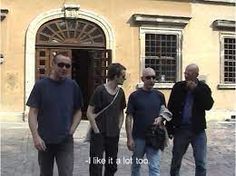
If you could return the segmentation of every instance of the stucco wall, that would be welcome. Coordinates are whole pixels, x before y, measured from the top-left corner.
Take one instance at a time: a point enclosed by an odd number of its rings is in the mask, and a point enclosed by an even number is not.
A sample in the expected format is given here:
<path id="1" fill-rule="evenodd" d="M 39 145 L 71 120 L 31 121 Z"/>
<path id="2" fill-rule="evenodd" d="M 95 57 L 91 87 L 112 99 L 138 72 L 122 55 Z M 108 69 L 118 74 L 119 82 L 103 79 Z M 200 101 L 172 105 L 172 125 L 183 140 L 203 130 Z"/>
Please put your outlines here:
<path id="1" fill-rule="evenodd" d="M 200 74 L 205 75 L 207 84 L 212 88 L 213 95 L 215 102 L 214 106 L 214 110 L 223 109 L 236 109 L 234 97 L 235 97 L 235 90 L 220 90 L 216 88 L 220 82 L 220 31 L 214 30 L 212 26 L 213 22 L 218 19 L 222 19 L 235 20 L 235 7 L 229 6 L 216 5 L 196 4 L 192 4 L 192 18 L 189 24 L 186 29 L 186 33 L 184 34 L 183 63 L 184 66 L 189 63 L 192 62 L 199 64 L 200 70 Z"/>

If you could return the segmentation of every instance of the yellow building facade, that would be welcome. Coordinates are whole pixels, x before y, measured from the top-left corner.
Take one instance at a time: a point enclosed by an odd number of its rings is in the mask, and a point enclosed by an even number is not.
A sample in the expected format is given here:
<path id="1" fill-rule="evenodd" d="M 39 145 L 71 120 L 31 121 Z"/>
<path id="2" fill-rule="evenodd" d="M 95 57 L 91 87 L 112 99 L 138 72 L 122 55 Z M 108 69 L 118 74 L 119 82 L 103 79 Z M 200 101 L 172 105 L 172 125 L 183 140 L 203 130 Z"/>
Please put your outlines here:
<path id="1" fill-rule="evenodd" d="M 155 69 L 157 75 L 155 87 L 164 93 L 167 101 L 172 87 L 174 83 L 184 79 L 183 73 L 185 66 L 191 63 L 199 64 L 200 72 L 199 79 L 204 80 L 211 88 L 215 103 L 213 109 L 208 113 L 209 119 L 226 119 L 236 115 L 235 93 L 236 84 L 235 79 L 235 15 L 236 9 L 233 0 L 152 0 L 95 0 L 49 0 L 28 0 L 24 1 L 18 0 L 1 0 L 1 34 L 0 89 L 0 116 L 9 119 L 15 117 L 20 120 L 24 119 L 27 109 L 25 103 L 36 80 L 47 75 L 50 71 L 51 58 L 58 52 L 63 52 L 72 58 L 71 78 L 77 81 L 82 89 L 86 106 L 92 92 L 97 85 L 105 81 L 106 66 L 113 62 L 119 62 L 127 68 L 127 79 L 124 85 L 124 89 L 127 96 L 138 87 L 142 86 L 140 77 L 142 69 L 149 66 Z"/>

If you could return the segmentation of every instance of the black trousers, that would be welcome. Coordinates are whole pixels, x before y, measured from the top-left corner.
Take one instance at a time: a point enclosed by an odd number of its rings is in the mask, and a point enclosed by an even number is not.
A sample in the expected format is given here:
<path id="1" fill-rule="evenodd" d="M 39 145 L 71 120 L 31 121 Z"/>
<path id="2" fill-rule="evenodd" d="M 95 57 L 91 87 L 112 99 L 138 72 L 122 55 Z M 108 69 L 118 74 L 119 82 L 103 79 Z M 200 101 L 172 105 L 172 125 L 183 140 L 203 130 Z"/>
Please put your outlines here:
<path id="1" fill-rule="evenodd" d="M 92 133 L 91 135 L 90 146 L 90 164 L 89 168 L 90 176 L 102 176 L 103 170 L 103 165 L 105 165 L 105 167 L 104 176 L 114 176 L 114 175 L 117 170 L 117 163 L 116 163 L 118 151 L 119 136 L 113 137 L 108 137 L 103 134 L 96 134 Z M 103 157 L 104 152 L 105 153 L 105 157 Z"/>

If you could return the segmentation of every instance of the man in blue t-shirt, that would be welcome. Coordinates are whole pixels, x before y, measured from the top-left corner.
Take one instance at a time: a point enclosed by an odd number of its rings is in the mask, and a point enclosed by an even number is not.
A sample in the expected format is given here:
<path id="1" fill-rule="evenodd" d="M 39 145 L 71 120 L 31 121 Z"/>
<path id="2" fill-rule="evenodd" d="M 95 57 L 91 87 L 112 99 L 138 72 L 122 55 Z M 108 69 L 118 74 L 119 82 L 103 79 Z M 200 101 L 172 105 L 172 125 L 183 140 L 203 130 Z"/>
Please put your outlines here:
<path id="1" fill-rule="evenodd" d="M 52 66 L 52 71 L 51 75 L 36 82 L 28 100 L 26 104 L 30 107 L 29 114 L 29 125 L 32 135 L 35 148 L 38 150 L 38 160 L 40 168 L 40 176 L 52 176 L 53 172 L 54 158 L 56 161 L 59 175 L 68 176 L 73 176 L 73 160 L 74 156 L 73 135 L 81 119 L 82 95 L 79 87 L 77 83 L 68 78 L 68 74 L 71 66 L 71 59 L 68 57 L 58 53 L 53 59 Z"/>
<path id="2" fill-rule="evenodd" d="M 165 104 L 165 99 L 163 94 L 159 91 L 153 89 L 155 82 L 156 75 L 154 70 L 151 68 L 145 68 L 141 78 L 144 83 L 143 87 L 139 89 L 132 93 L 129 97 L 127 109 L 126 124 L 127 142 L 127 146 L 129 150 L 133 151 L 132 162 L 132 176 L 140 176 L 140 166 L 142 162 L 145 152 L 148 160 L 149 171 L 149 175 L 158 176 L 160 175 L 160 150 L 155 149 L 147 145 L 145 139 L 145 131 L 149 125 L 153 124 L 160 125 L 164 119 L 159 116 L 161 106 Z"/>

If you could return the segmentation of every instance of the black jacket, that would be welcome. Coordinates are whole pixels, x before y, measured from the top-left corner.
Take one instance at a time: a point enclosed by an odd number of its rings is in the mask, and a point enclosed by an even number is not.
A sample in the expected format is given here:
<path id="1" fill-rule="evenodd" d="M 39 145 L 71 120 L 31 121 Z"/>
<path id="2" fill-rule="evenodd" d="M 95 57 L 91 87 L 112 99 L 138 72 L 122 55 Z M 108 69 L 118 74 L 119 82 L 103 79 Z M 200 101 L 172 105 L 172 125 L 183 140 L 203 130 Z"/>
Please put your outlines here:
<path id="1" fill-rule="evenodd" d="M 204 82 L 198 81 L 198 85 L 197 86 L 193 91 L 193 97 L 192 118 L 192 127 L 194 132 L 197 133 L 201 132 L 202 130 L 206 129 L 206 127 L 205 110 L 209 110 L 213 107 L 214 101 L 211 95 L 211 91 L 209 87 Z M 180 127 L 182 119 L 183 110 L 184 108 L 184 104 L 187 93 L 186 85 L 186 81 L 180 81 L 182 82 L 177 82 L 174 86 L 171 93 L 168 104 L 168 109 L 172 112 L 173 116 L 171 121 L 167 122 L 166 125 L 168 132 L 169 136 L 170 135 L 174 134 L 175 130 Z"/>

